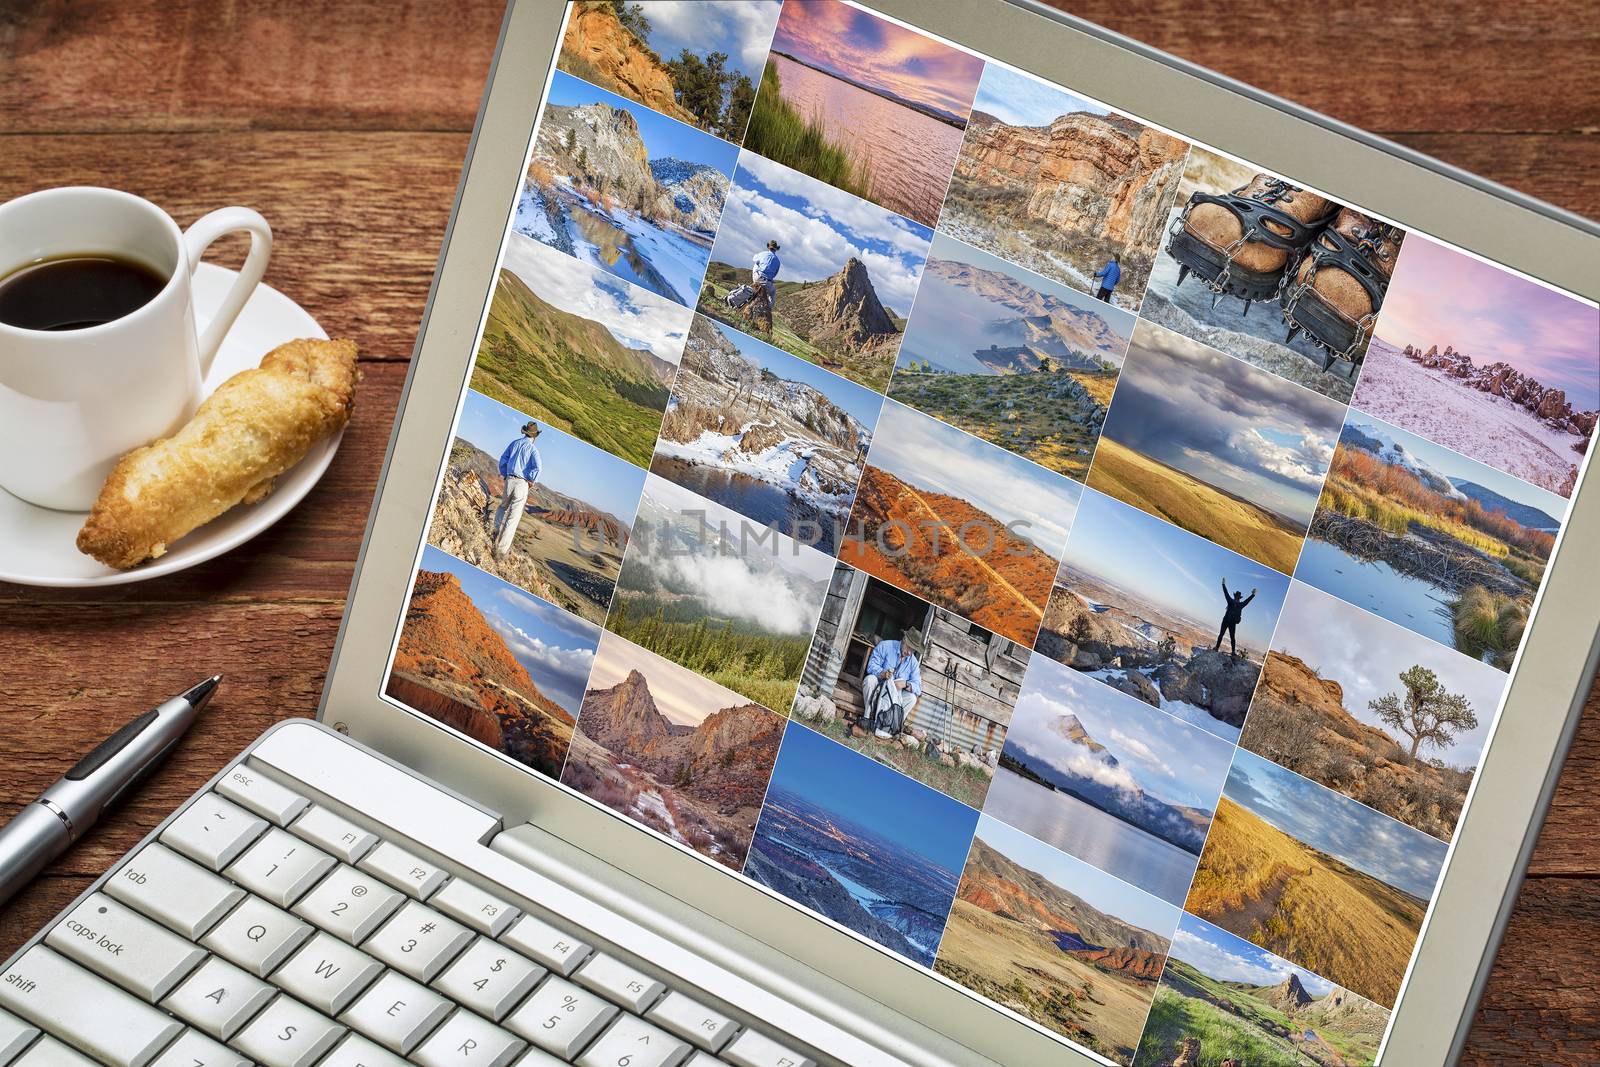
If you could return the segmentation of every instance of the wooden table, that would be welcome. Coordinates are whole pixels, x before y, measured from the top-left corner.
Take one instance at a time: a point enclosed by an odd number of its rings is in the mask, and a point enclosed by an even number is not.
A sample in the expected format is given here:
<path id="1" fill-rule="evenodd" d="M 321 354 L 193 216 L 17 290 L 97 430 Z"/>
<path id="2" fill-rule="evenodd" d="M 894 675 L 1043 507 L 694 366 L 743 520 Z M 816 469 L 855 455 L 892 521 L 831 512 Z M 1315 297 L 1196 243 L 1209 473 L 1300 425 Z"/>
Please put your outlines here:
<path id="1" fill-rule="evenodd" d="M 205 720 L 140 794 L 0 913 L 1 959 L 271 722 L 314 710 L 501 16 L 498 0 L 328 0 L 324 3 L 151 0 L 0 0 L 0 201 L 40 187 L 79 183 L 115 185 L 155 199 L 185 224 L 214 207 L 238 202 L 258 208 L 272 221 L 278 240 L 267 280 L 311 310 L 331 334 L 359 341 L 365 374 L 344 446 L 321 485 L 277 527 L 224 558 L 171 577 L 89 593 L 0 586 L 0 819 L 9 817 L 121 719 L 215 671 L 228 677 Z M 1600 10 L 1585 0 L 1553 0 L 1537 7 L 1435 0 L 1367 0 L 1327 5 L 1088 0 L 1070 6 L 1082 16 L 1591 217 L 1600 215 L 1600 101 L 1592 68 L 1600 38 Z M 1600 687 L 1594 691 L 1473 1032 L 1466 1063 L 1592 1065 L 1600 1054 L 1600 834 Z"/>

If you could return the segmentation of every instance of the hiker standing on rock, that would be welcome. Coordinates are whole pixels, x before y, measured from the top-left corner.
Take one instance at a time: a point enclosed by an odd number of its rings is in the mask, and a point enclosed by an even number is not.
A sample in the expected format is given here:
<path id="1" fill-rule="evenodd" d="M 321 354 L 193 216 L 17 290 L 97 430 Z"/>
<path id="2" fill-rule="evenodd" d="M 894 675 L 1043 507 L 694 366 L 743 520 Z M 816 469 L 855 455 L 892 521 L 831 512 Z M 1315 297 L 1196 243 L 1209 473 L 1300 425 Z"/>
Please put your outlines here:
<path id="1" fill-rule="evenodd" d="M 753 321 L 759 316 L 764 322 L 764 331 L 771 333 L 775 308 L 775 280 L 781 268 L 781 263 L 777 254 L 780 246 L 776 240 L 769 240 L 765 248 L 754 256 L 752 268 L 752 286 L 756 291 L 756 296 L 751 302 L 749 316 Z"/>
<path id="2" fill-rule="evenodd" d="M 899 641 L 885 640 L 879 642 L 869 657 L 862 686 L 865 709 L 861 725 L 880 739 L 888 740 L 901 731 L 922 693 L 922 683 L 919 656 L 922 640 L 916 631 L 907 629 Z"/>
<path id="3" fill-rule="evenodd" d="M 496 559 L 503 559 L 509 554 L 517 530 L 524 513 L 530 485 L 538 480 L 542 465 L 536 442 L 541 430 L 535 421 L 529 420 L 522 428 L 522 435 L 508 444 L 500 457 L 498 468 L 504 482 L 503 498 L 496 513 L 493 528 L 496 539 L 494 553 Z"/>
<path id="4" fill-rule="evenodd" d="M 1114 252 L 1103 267 L 1092 276 L 1100 284 L 1095 298 L 1103 302 L 1109 302 L 1113 291 L 1120 280 L 1121 274 L 1119 255 Z"/>
<path id="5" fill-rule="evenodd" d="M 1241 620 L 1244 608 L 1253 600 L 1257 593 L 1257 589 L 1253 587 L 1248 598 L 1238 592 L 1230 593 L 1223 577 L 1221 584 L 1226 606 L 1225 611 L 1213 650 L 1218 652 L 1224 634 L 1228 635 L 1232 657 L 1237 659 L 1236 627 Z"/>

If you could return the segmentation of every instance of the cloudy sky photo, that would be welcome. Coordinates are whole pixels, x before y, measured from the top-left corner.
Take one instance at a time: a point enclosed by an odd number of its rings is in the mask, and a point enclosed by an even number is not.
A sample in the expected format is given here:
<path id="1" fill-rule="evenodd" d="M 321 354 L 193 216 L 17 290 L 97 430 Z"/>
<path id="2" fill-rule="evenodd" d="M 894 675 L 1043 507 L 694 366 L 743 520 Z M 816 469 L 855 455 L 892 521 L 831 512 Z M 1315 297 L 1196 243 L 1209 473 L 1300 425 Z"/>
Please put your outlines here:
<path id="1" fill-rule="evenodd" d="M 744 72 L 754 82 L 758 82 L 780 12 L 780 0 L 649 0 L 640 6 L 652 26 L 648 43 L 665 61 L 675 60 L 684 49 L 703 58 L 711 52 L 720 52 L 728 56 L 728 67 Z"/>
<path id="2" fill-rule="evenodd" d="M 926 227 L 749 152 L 742 153 L 711 258 L 735 267 L 747 277 L 755 254 L 771 240 L 779 241 L 782 269 L 777 281 L 815 281 L 837 274 L 853 255 L 865 266 L 880 301 L 902 318 L 908 318 L 933 233 Z"/>
<path id="3" fill-rule="evenodd" d="M 1062 115 L 1074 112 L 1104 115 L 1110 112 L 1108 108 L 1085 100 L 1058 87 L 995 64 L 989 64 L 985 69 L 974 104 L 974 110 L 989 113 L 1010 126 L 1045 127 Z"/>
<path id="4" fill-rule="evenodd" d="M 1244 749 L 1238 750 L 1223 794 L 1293 838 L 1424 901 L 1431 897 L 1449 845 L 1269 762 Z"/>
<path id="5" fill-rule="evenodd" d="M 646 678 L 653 699 L 660 713 L 676 724 L 694 727 L 719 709 L 750 704 L 748 699 L 609 632 L 604 632 L 601 637 L 588 687 L 592 691 L 611 689 L 624 681 L 636 669 Z"/>
<path id="6" fill-rule="evenodd" d="M 1257 986 L 1276 986 L 1294 974 L 1309 994 L 1315 998 L 1326 996 L 1335 988 L 1333 983 L 1185 912 L 1181 917 L 1169 954 L 1215 980 Z"/>
<path id="7" fill-rule="evenodd" d="M 1346 411 L 1342 404 L 1144 320 L 1136 328 L 1102 436 L 1278 514 L 1303 529 L 1309 524 Z"/>
<path id="8" fill-rule="evenodd" d="M 558 309 L 600 323 L 625 347 L 647 349 L 656 357 L 677 365 L 693 315 L 692 310 L 625 282 L 546 245 L 513 231 L 508 236 L 504 265 L 540 298 Z"/>

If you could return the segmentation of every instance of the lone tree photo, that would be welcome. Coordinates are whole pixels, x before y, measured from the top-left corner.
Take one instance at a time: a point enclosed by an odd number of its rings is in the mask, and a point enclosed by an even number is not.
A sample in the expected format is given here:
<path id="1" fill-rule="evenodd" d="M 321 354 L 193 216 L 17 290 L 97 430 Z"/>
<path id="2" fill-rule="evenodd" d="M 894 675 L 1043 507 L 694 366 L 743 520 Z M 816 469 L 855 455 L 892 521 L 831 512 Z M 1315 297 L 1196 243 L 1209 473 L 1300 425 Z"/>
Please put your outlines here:
<path id="1" fill-rule="evenodd" d="M 1477 728 L 1478 722 L 1469 700 L 1461 694 L 1449 692 L 1443 687 L 1434 671 L 1419 664 L 1412 666 L 1397 676 L 1404 687 L 1404 694 L 1390 693 L 1369 702 L 1369 708 L 1378 714 L 1385 724 L 1401 732 L 1410 740 L 1409 758 L 1415 762 L 1420 746 L 1425 742 L 1441 750 L 1455 744 L 1455 733 Z"/>

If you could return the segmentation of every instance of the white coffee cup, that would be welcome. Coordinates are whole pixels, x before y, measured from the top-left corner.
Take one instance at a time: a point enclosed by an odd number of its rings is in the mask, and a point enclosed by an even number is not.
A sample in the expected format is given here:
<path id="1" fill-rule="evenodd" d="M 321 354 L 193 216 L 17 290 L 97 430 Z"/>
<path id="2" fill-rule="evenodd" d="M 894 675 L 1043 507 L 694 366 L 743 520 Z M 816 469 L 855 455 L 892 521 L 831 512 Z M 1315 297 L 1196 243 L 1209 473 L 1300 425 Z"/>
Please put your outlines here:
<path id="1" fill-rule="evenodd" d="M 201 386 L 225 335 L 265 273 L 272 242 L 270 226 L 257 212 L 243 207 L 225 207 L 202 217 L 184 232 L 164 210 L 136 195 L 104 188 L 64 187 L 26 195 L 0 205 L 0 278 L 36 261 L 69 255 L 114 255 L 140 262 L 169 280 L 151 300 L 122 318 L 77 330 L 41 331 L 0 324 L 0 487 L 29 502 L 52 509 L 81 511 L 89 509 L 119 456 L 177 430 L 191 417 L 201 398 Z M 244 230 L 251 238 L 247 260 L 202 337 L 196 334 L 191 275 L 209 245 L 222 235 Z"/>

